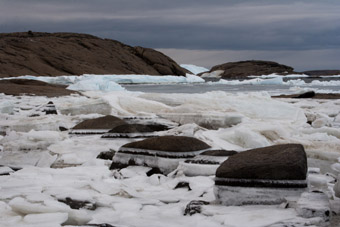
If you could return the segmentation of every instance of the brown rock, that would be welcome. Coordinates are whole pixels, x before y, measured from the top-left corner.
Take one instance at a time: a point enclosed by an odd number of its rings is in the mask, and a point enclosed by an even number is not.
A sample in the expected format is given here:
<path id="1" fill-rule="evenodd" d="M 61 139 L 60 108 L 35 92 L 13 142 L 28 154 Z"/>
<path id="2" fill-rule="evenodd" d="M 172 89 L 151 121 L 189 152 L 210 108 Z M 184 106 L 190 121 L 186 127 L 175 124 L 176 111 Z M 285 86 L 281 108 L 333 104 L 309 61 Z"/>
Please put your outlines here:
<path id="1" fill-rule="evenodd" d="M 73 127 L 72 129 L 110 129 L 119 125 L 125 124 L 125 121 L 124 121 L 119 118 L 110 115 L 102 117 L 93 119 L 89 119 L 82 122 Z"/>
<path id="2" fill-rule="evenodd" d="M 224 157 L 234 155 L 238 153 L 239 152 L 237 152 L 233 150 L 210 150 L 206 151 L 200 154 L 201 155 L 205 156 L 209 156 Z"/>
<path id="3" fill-rule="evenodd" d="M 205 143 L 204 142 L 192 137 L 178 136 L 160 136 L 162 137 L 151 138 L 140 141 L 129 143 L 121 147 L 124 148 L 130 148 L 150 150 L 164 151 L 175 152 L 173 153 L 180 152 L 184 152 L 197 151 L 207 149 L 211 147 Z"/>
<path id="4" fill-rule="evenodd" d="M 73 93 L 77 93 L 77 92 L 69 90 L 66 89 L 65 86 L 55 85 L 50 84 L 40 81 L 35 80 L 17 79 L 12 79 L 10 80 L 0 80 L 0 93 L 3 93 L 7 95 L 12 95 L 17 96 L 26 94 L 27 95 L 45 96 L 49 97 L 53 97 L 64 96 L 69 95 Z"/>
<path id="5" fill-rule="evenodd" d="M 268 61 L 251 60 L 249 61 L 231 62 L 219 65 L 213 66 L 209 72 L 212 72 L 218 70 L 224 70 L 224 71 L 221 75 L 221 77 L 225 79 L 232 78 L 247 78 L 247 77 L 252 75 L 256 76 L 263 75 L 268 75 L 274 73 L 282 74 L 293 73 L 293 68 L 291 67 L 274 62 Z"/>
<path id="6" fill-rule="evenodd" d="M 155 50 L 141 47 L 132 47 L 114 40 L 106 39 L 102 39 L 91 35 L 72 33 L 57 33 L 23 32 L 21 33 L 6 33 L 0 34 L 0 77 L 11 77 L 23 75 L 46 76 L 74 75 L 91 74 L 138 74 L 161 75 L 185 75 L 188 71 L 182 68 L 170 58 L 163 54 Z"/>
<path id="7" fill-rule="evenodd" d="M 167 126 L 163 125 L 155 125 L 157 124 L 152 125 L 134 124 L 123 124 L 125 125 L 120 125 L 115 127 L 108 132 L 109 133 L 138 133 L 151 132 L 168 130 L 169 129 Z"/>
<path id="8" fill-rule="evenodd" d="M 275 180 L 305 180 L 307 172 L 307 161 L 306 154 L 302 145 L 298 144 L 284 144 L 282 145 L 277 145 L 245 151 L 229 157 L 226 161 L 222 163 L 216 172 L 216 177 L 219 178 L 248 179 Z"/>

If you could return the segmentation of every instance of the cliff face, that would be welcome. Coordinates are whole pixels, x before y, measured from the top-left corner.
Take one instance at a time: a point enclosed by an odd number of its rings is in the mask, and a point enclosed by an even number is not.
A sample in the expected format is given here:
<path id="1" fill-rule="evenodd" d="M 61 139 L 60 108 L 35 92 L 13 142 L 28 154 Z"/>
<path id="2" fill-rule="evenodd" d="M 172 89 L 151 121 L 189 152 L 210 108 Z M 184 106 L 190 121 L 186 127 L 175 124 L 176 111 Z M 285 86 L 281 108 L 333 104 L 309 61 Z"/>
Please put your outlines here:
<path id="1" fill-rule="evenodd" d="M 163 54 L 150 48 L 136 47 L 129 46 L 117 41 L 108 39 L 102 39 L 91 35 L 71 33 L 46 33 L 25 32 L 21 33 L 12 33 L 0 34 L 0 77 L 10 77 L 24 75 L 47 76 L 94 74 L 138 74 L 161 75 L 184 75 L 187 71 L 179 66 L 175 61 Z"/>

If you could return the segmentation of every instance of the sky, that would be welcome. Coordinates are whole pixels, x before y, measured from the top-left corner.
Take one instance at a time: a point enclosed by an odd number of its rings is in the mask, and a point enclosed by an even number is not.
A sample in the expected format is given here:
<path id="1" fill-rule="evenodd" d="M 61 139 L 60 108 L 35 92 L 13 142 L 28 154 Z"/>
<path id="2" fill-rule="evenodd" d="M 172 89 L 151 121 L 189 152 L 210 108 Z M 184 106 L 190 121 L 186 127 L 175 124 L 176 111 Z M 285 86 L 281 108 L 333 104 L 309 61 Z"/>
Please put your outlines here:
<path id="1" fill-rule="evenodd" d="M 143 46 L 157 49 L 168 55 L 181 64 L 194 64 L 210 68 L 215 65 L 231 61 L 250 60 L 271 60 L 294 67 L 298 71 L 317 69 L 340 69 L 340 0 L 334 0 L 209 0 L 96 0 L 0 0 L 0 32 L 36 31 L 43 32 L 72 32 L 93 34 L 102 38 L 108 38 L 117 40 L 132 46 Z"/>

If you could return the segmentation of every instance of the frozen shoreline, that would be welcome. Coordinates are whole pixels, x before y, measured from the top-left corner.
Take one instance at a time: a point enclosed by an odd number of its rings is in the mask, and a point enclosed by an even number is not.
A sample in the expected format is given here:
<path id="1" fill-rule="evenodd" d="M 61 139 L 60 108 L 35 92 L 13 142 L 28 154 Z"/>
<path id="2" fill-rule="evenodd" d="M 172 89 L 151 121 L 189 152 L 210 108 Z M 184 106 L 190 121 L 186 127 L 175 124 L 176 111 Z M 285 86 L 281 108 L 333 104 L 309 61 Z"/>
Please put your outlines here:
<path id="1" fill-rule="evenodd" d="M 0 209 L 3 215 L 0 220 L 1 225 L 44 226 L 57 226 L 67 220 L 70 225 L 90 223 L 107 223 L 120 226 L 190 226 L 239 226 L 241 217 L 243 226 L 261 226 L 282 223 L 311 223 L 307 219 L 299 218 L 294 208 L 284 209 L 278 206 L 252 206 L 230 207 L 213 204 L 204 206 L 201 214 L 190 216 L 183 216 L 184 207 L 192 200 L 214 201 L 213 184 L 213 176 L 190 177 L 179 174 L 171 176 L 158 175 L 146 176 L 147 167 L 129 167 L 119 171 L 109 171 L 110 161 L 95 159 L 99 153 L 110 149 L 118 150 L 123 144 L 140 139 L 100 139 L 100 135 L 76 136 L 69 135 L 67 131 L 60 132 L 59 127 L 71 128 L 82 120 L 110 114 L 123 118 L 135 118 L 173 121 L 182 125 L 158 134 L 192 136 L 205 142 L 214 148 L 241 151 L 252 148 L 284 143 L 299 143 L 303 144 L 313 165 L 327 171 L 332 170 L 333 174 L 340 172 L 338 168 L 340 153 L 340 100 L 311 100 L 273 99 L 265 92 L 234 94 L 220 91 L 208 92 L 201 94 L 158 94 L 123 91 L 110 92 L 88 91 L 82 96 L 69 96 L 54 98 L 27 96 L 17 97 L 0 95 L 0 104 L 1 153 L 0 164 L 24 168 L 7 176 L 0 176 Z M 68 197 L 78 200 L 86 200 L 97 205 L 97 209 L 93 211 L 84 209 L 74 210 L 57 201 Z M 323 172 L 311 178 L 313 186 L 332 195 L 332 178 Z M 34 113 L 39 113 L 37 108 L 52 100 L 59 114 L 28 117 Z M 185 189 L 174 189 L 177 184 L 183 181 L 189 183 L 192 191 Z M 209 124 L 220 129 L 206 129 Z M 54 162 L 57 166 L 66 168 L 50 168 Z M 329 169 L 323 168 L 328 164 L 335 164 Z M 41 222 L 32 224 L 32 220 Z"/>

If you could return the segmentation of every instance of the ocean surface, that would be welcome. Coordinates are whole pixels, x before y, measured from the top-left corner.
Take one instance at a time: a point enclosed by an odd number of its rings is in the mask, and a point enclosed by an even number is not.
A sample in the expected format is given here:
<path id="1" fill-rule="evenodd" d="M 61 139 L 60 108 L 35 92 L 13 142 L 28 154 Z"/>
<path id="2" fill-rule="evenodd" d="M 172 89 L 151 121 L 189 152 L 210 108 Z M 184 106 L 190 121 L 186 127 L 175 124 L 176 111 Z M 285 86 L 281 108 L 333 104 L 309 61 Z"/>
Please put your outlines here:
<path id="1" fill-rule="evenodd" d="M 297 90 L 301 89 L 312 90 L 322 93 L 340 93 L 340 86 L 338 85 L 340 82 L 340 78 L 338 77 L 336 78 L 283 78 L 285 82 L 299 79 L 303 80 L 307 84 L 302 86 L 296 85 L 277 84 L 255 85 L 249 85 L 251 84 L 243 85 L 234 85 L 218 84 L 216 79 L 209 79 L 205 81 L 208 83 L 172 84 L 123 84 L 121 85 L 129 91 L 137 91 L 151 93 L 203 93 L 211 91 L 224 91 L 233 93 L 240 92 L 248 92 L 265 91 L 273 95 L 280 94 L 290 94 L 297 93 Z M 335 86 L 321 85 L 309 85 L 312 81 L 317 80 L 323 82 L 334 82 Z"/>

